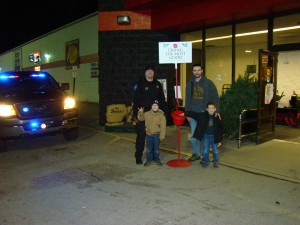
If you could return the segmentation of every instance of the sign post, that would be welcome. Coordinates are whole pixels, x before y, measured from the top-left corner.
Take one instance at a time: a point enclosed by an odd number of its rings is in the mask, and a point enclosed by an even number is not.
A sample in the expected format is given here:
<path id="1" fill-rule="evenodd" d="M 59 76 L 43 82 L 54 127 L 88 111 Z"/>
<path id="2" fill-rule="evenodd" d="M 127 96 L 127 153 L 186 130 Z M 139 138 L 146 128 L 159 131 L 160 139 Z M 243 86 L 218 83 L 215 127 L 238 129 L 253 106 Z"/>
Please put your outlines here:
<path id="1" fill-rule="evenodd" d="M 176 104 L 176 111 L 178 111 L 179 102 L 178 97 L 178 73 L 177 64 L 180 63 L 191 63 L 192 61 L 192 43 L 190 42 L 160 42 L 159 45 L 159 63 L 162 64 L 171 64 L 169 63 L 175 64 L 176 78 L 176 86 L 175 90 Z M 178 144 L 178 157 L 177 159 L 168 161 L 167 164 L 168 166 L 178 168 L 191 166 L 191 162 L 188 161 L 180 158 L 180 126 L 181 125 L 177 124 Z M 173 121 L 175 120 L 173 116 L 175 116 L 175 112 L 172 112 Z"/>
<path id="2" fill-rule="evenodd" d="M 77 73 L 77 66 L 72 66 L 72 70 L 73 84 L 73 98 L 75 95 L 75 85 Z"/>

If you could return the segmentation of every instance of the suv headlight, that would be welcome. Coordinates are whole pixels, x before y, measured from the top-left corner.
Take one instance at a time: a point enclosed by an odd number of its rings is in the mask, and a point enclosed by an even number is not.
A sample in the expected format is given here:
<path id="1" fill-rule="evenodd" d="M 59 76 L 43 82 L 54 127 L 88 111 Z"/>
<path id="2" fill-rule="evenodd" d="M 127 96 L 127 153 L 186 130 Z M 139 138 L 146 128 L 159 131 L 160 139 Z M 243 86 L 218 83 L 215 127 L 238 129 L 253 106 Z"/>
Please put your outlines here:
<path id="1" fill-rule="evenodd" d="M 69 97 L 65 99 L 64 102 L 64 109 L 71 109 L 76 107 L 76 103 L 74 98 Z"/>
<path id="2" fill-rule="evenodd" d="M 0 116 L 3 117 L 15 116 L 16 114 L 16 112 L 13 106 L 11 105 L 0 105 Z"/>

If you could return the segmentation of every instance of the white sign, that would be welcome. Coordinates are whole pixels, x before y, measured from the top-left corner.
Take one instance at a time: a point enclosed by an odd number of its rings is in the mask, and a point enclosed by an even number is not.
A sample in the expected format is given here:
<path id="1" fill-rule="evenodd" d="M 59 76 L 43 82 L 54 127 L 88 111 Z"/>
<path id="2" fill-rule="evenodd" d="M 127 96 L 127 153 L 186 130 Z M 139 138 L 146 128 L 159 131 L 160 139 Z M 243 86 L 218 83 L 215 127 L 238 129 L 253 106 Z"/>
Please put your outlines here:
<path id="1" fill-rule="evenodd" d="M 89 65 L 91 65 L 91 77 L 98 77 L 99 75 L 99 63 L 97 62 L 93 62 Z"/>
<path id="2" fill-rule="evenodd" d="M 192 43 L 190 42 L 159 42 L 159 62 L 160 64 L 167 63 L 171 63 L 175 64 L 180 63 L 191 63 L 192 61 Z"/>
<path id="3" fill-rule="evenodd" d="M 77 70 L 72 70 L 72 77 L 75 78 L 76 78 L 77 74 Z"/>
<path id="4" fill-rule="evenodd" d="M 266 104 L 270 104 L 270 103 L 273 98 L 274 92 L 274 88 L 273 83 L 268 83 L 267 85 L 266 83 L 265 90 L 265 99 L 264 103 Z"/>

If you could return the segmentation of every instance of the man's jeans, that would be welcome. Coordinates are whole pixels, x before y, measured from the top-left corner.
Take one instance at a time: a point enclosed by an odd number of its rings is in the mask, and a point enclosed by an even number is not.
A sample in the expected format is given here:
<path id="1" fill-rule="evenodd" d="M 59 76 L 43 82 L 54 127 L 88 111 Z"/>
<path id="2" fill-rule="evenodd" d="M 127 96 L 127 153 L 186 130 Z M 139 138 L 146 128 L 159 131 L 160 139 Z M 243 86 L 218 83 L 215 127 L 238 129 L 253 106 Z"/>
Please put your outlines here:
<path id="1" fill-rule="evenodd" d="M 209 154 L 210 146 L 212 147 L 213 157 L 214 158 L 213 162 L 214 164 L 218 164 L 219 159 L 218 158 L 218 143 L 214 143 L 214 135 L 212 134 L 213 135 L 208 134 L 204 134 L 203 141 L 203 149 L 202 153 L 203 159 L 202 161 L 203 163 L 208 165 L 210 161 L 209 160 Z"/>
<path id="2" fill-rule="evenodd" d="M 197 124 L 197 120 L 196 120 L 192 118 L 190 118 L 190 121 L 189 121 L 191 129 L 191 142 L 193 150 L 193 154 L 197 156 L 200 156 L 200 141 L 197 139 L 193 137 Z"/>
<path id="3" fill-rule="evenodd" d="M 160 135 L 158 134 L 148 135 L 147 133 L 146 138 L 146 158 L 147 162 L 153 162 L 151 161 L 158 162 L 160 161 L 159 154 L 159 153 Z"/>

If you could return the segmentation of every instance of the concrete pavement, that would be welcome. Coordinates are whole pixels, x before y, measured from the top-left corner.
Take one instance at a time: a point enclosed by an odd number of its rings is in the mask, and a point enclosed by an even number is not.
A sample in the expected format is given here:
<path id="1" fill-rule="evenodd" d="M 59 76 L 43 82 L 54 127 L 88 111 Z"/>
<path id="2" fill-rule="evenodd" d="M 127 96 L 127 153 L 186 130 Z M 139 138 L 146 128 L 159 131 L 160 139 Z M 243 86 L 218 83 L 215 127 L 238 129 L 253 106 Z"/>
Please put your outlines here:
<path id="1" fill-rule="evenodd" d="M 221 154 L 222 164 L 219 169 L 215 169 L 211 166 L 204 169 L 199 165 L 199 161 L 194 162 L 192 166 L 181 169 L 172 168 L 165 165 L 161 167 L 153 165 L 146 167 L 135 164 L 134 155 L 134 133 L 108 133 L 103 131 L 103 127 L 99 126 L 95 117 L 97 110 L 97 105 L 88 104 L 81 107 L 80 132 L 79 140 L 68 142 L 60 136 L 52 136 L 11 142 L 9 151 L 0 154 L 0 225 L 7 225 L 162 225 L 253 225 L 293 225 L 300 224 L 299 208 L 300 190 L 298 183 L 289 182 L 282 178 L 277 179 L 261 176 L 262 172 L 256 174 L 245 172 L 246 165 L 245 161 L 251 164 L 252 150 L 258 147 L 252 143 L 245 143 L 241 149 L 236 148 L 237 141 L 225 140 L 224 145 L 225 149 Z M 166 141 L 162 143 L 161 159 L 164 163 L 177 158 L 177 128 L 170 126 L 168 130 L 168 135 Z M 180 157 L 185 158 L 190 155 L 190 143 L 187 139 L 188 127 L 181 127 L 181 147 L 182 153 Z M 242 168 L 226 164 L 225 159 L 231 157 L 231 162 L 241 164 Z M 91 110 L 85 116 L 82 108 Z M 257 170 L 257 161 L 254 157 L 255 165 Z M 270 157 L 260 162 L 269 161 Z"/>
<path id="2" fill-rule="evenodd" d="M 296 183 L 300 183 L 300 128 L 282 127 L 278 127 L 276 137 L 286 139 L 276 139 L 259 145 L 249 142 L 243 142 L 241 148 L 237 148 L 237 141 L 224 138 L 223 145 L 223 149 L 220 153 L 220 165 L 222 165 L 258 175 L 271 177 L 278 179 Z M 82 126 L 86 126 L 97 130 L 104 131 L 104 127 L 99 125 L 98 118 L 98 104 L 95 104 L 82 102 L 79 106 L 83 118 L 88 118 L 88 121 L 82 121 Z M 166 140 L 161 143 L 161 150 L 172 152 L 176 154 L 178 153 L 178 130 L 176 126 L 167 126 Z M 180 148 L 181 158 L 185 159 L 191 156 L 192 151 L 190 142 L 188 140 L 189 128 L 181 125 L 180 130 Z M 109 133 L 108 134 L 134 142 L 135 140 L 135 133 Z M 290 140 L 286 140 L 289 138 L 285 135 L 289 135 Z M 178 158 L 176 155 L 174 159 Z M 194 162 L 195 164 L 199 162 Z"/>

